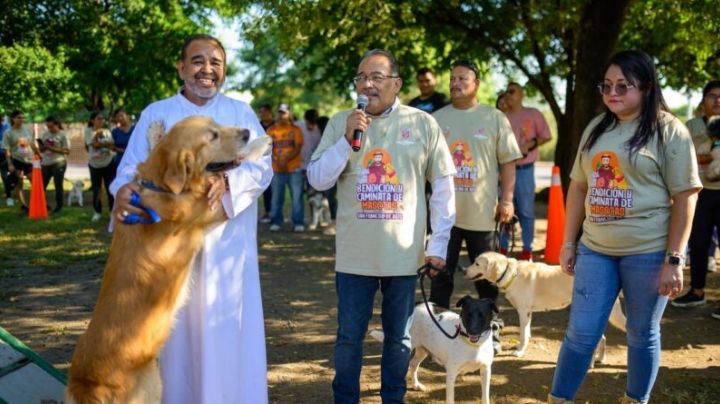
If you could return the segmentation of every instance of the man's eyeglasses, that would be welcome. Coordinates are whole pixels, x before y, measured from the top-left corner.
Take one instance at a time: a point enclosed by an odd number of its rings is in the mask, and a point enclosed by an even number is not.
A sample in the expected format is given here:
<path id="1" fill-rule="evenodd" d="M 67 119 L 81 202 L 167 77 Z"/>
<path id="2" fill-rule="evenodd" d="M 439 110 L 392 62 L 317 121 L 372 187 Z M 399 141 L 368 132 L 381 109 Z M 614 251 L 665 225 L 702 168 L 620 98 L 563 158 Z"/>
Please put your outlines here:
<path id="1" fill-rule="evenodd" d="M 707 100 L 713 103 L 720 99 L 720 94 L 707 93 L 705 97 Z"/>
<path id="2" fill-rule="evenodd" d="M 358 85 L 363 83 L 369 81 L 376 85 L 380 84 L 386 79 L 393 78 L 397 78 L 400 76 L 388 76 L 378 73 L 368 76 L 362 75 L 355 76 L 353 79 L 353 84 Z"/>
<path id="3" fill-rule="evenodd" d="M 615 93 L 621 96 L 627 93 L 629 89 L 637 87 L 635 85 L 622 83 L 614 84 Z M 597 86 L 601 94 L 608 95 L 612 92 L 613 86 L 612 84 L 605 83 L 601 83 Z"/>

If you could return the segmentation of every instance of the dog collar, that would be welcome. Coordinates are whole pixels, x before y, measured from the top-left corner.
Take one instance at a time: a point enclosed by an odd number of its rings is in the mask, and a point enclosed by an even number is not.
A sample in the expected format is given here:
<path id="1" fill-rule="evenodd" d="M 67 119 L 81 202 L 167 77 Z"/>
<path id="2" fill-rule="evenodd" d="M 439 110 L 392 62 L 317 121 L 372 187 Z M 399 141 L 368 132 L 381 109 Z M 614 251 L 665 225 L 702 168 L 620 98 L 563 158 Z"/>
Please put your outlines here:
<path id="1" fill-rule="evenodd" d="M 506 290 L 513 282 L 516 277 L 517 277 L 518 273 L 517 267 L 511 269 L 511 265 L 508 263 L 503 273 L 500 277 L 496 282 L 497 286 L 502 290 Z"/>
<path id="2" fill-rule="evenodd" d="M 462 336 L 464 341 L 468 344 L 474 347 L 477 347 L 481 345 L 482 337 L 485 333 L 484 333 L 479 336 L 477 341 L 473 342 L 471 339 L 469 334 L 462 330 L 461 326 L 458 324 L 456 324 L 456 329 L 458 334 Z"/>
<path id="3" fill-rule="evenodd" d="M 168 192 L 168 191 L 160 187 L 150 180 L 140 179 L 139 178 L 138 183 L 141 187 L 157 192 Z"/>

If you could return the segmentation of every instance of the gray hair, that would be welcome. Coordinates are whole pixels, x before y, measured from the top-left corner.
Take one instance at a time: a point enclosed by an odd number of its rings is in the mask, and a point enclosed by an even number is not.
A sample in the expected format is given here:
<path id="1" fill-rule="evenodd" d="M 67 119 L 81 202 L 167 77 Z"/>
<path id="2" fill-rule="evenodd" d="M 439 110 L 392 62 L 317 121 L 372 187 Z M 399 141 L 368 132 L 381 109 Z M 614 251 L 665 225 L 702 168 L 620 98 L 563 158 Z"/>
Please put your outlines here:
<path id="1" fill-rule="evenodd" d="M 399 66 L 397 60 L 391 52 L 376 48 L 366 52 L 362 57 L 359 63 L 361 63 L 366 59 L 373 56 L 383 56 L 388 60 L 390 64 L 391 74 L 394 76 L 400 76 L 399 70 Z"/>

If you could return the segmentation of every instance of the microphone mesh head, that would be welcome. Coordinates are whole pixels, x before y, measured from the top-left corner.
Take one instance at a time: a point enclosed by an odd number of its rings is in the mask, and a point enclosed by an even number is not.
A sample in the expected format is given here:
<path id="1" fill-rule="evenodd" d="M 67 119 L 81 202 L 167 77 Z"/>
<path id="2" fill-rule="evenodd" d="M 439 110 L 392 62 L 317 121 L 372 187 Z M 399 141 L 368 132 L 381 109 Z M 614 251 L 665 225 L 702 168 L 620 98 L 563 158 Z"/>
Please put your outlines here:
<path id="1" fill-rule="evenodd" d="M 361 94 L 357 96 L 357 105 L 361 108 L 363 109 L 366 108 L 369 102 L 369 100 L 367 96 L 363 94 Z"/>

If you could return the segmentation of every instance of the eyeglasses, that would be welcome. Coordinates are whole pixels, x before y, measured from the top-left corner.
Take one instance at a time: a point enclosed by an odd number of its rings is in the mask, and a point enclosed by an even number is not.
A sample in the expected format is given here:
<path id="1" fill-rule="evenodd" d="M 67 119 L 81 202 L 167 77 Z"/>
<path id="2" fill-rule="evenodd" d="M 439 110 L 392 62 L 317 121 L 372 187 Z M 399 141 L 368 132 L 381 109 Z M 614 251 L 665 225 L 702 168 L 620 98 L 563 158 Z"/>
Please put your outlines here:
<path id="1" fill-rule="evenodd" d="M 621 96 L 627 93 L 629 89 L 637 87 L 635 85 L 622 83 L 614 84 L 615 93 Z M 613 88 L 613 84 L 601 83 L 597 86 L 601 94 L 606 95 L 611 94 Z"/>
<path id="2" fill-rule="evenodd" d="M 705 98 L 712 103 L 716 102 L 719 98 L 720 100 L 720 94 L 717 94 L 709 93 L 707 94 L 706 94 Z"/>
<path id="3" fill-rule="evenodd" d="M 376 85 L 381 84 L 385 79 L 394 78 L 399 78 L 399 76 L 388 76 L 378 73 L 374 73 L 369 76 L 361 75 L 356 76 L 353 78 L 353 82 L 356 86 L 363 83 L 369 81 Z"/>

